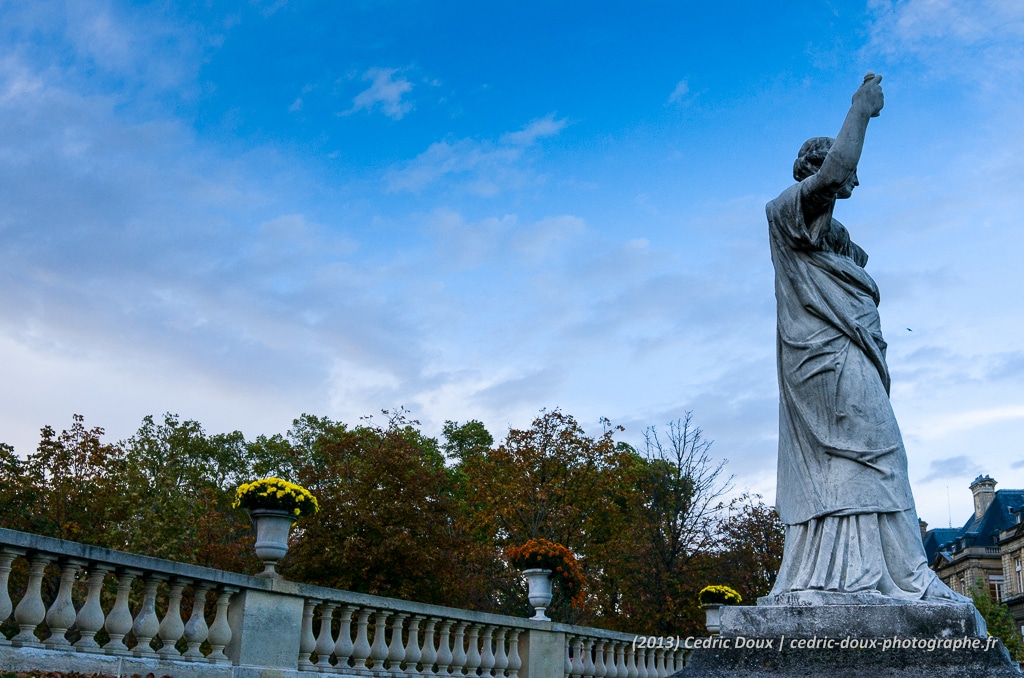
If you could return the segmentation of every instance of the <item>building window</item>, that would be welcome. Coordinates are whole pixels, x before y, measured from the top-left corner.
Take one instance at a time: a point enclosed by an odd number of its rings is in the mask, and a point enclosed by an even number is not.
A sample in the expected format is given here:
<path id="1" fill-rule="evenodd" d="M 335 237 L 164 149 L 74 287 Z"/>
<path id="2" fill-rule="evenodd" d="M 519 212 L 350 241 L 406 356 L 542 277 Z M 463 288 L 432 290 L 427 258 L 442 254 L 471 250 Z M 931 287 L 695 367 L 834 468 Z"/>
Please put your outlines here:
<path id="1" fill-rule="evenodd" d="M 1015 558 L 1015 567 L 1017 587 L 1017 594 L 1024 594 L 1024 572 L 1022 572 L 1022 567 L 1021 558 Z"/>
<path id="2" fill-rule="evenodd" d="M 990 578 L 990 582 L 989 587 L 991 596 L 997 603 L 1002 601 L 1004 594 L 1004 578 L 1000 575 L 992 575 Z"/>

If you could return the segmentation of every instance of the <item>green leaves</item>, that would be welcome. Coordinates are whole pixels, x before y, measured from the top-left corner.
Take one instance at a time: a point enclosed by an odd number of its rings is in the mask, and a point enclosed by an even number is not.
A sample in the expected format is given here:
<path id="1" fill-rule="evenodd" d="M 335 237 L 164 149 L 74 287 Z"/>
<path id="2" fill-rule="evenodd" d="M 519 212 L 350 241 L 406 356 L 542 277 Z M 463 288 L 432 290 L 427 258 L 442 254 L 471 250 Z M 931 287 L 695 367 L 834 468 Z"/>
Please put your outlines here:
<path id="1" fill-rule="evenodd" d="M 997 637 L 1001 640 L 1015 661 L 1021 661 L 1024 657 L 1024 645 L 1016 628 L 1016 624 L 1006 604 L 996 602 L 985 583 L 980 577 L 971 588 L 970 594 L 978 611 L 986 621 L 989 636 Z"/>

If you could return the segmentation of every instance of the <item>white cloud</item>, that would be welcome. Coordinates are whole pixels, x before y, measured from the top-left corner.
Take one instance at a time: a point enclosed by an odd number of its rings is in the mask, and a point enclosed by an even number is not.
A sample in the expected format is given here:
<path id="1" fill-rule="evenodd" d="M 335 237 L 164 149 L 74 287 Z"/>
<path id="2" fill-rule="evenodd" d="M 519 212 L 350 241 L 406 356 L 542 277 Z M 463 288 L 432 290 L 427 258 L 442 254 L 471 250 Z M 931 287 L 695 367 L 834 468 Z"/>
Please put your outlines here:
<path id="1" fill-rule="evenodd" d="M 416 193 L 448 177 L 465 192 L 482 197 L 493 197 L 507 190 L 523 187 L 536 179 L 536 175 L 530 172 L 523 161 L 527 149 L 539 139 L 556 135 L 567 126 L 567 119 L 555 119 L 553 113 L 532 121 L 520 130 L 501 135 L 498 142 L 467 139 L 435 142 L 415 158 L 400 167 L 392 168 L 385 176 L 386 189 L 392 192 L 407 191 Z"/>
<path id="2" fill-rule="evenodd" d="M 522 156 L 519 148 L 495 146 L 493 144 L 466 139 L 453 142 L 443 141 L 431 144 L 425 151 L 400 168 L 390 170 L 385 176 L 386 190 L 418 192 L 449 175 L 458 176 L 467 191 L 473 194 L 488 197 L 496 195 L 504 188 L 520 185 L 524 179 L 523 172 L 516 167 L 516 162 Z"/>
<path id="3" fill-rule="evenodd" d="M 982 471 L 976 459 L 963 455 L 934 460 L 930 462 L 928 474 L 919 481 L 923 484 L 939 480 L 957 479 L 972 476 Z"/>
<path id="4" fill-rule="evenodd" d="M 679 81 L 669 96 L 668 101 L 670 103 L 677 103 L 683 100 L 689 92 L 689 86 L 687 80 L 684 79 Z"/>
<path id="5" fill-rule="evenodd" d="M 398 75 L 400 69 L 376 68 L 371 68 L 364 73 L 362 79 L 372 81 L 371 86 L 358 94 L 353 100 L 353 106 L 341 114 L 346 115 L 362 110 L 371 111 L 378 107 L 384 114 L 398 121 L 414 108 L 412 102 L 403 99 L 404 95 L 412 91 L 413 85 L 409 80 Z"/>
<path id="6" fill-rule="evenodd" d="M 874 16 L 870 41 L 866 48 L 868 54 L 880 54 L 896 61 L 912 57 L 923 63 L 935 76 L 965 78 L 965 84 L 977 83 L 1000 92 L 1008 85 L 1007 77 L 1024 72 L 1024 3 L 1001 0 L 872 0 L 868 6 Z"/>
<path id="7" fill-rule="evenodd" d="M 891 51 L 903 49 L 923 49 L 928 45 L 937 49 L 948 48 L 949 43 L 969 45 L 994 42 L 1007 37 L 1024 35 L 1024 4 L 1002 0 L 900 0 L 896 2 L 889 0 L 870 0 L 869 7 L 876 17 L 872 38 L 876 45 Z"/>
<path id="8" fill-rule="evenodd" d="M 555 136 L 567 126 L 567 120 L 563 118 L 556 121 L 554 112 L 545 117 L 532 121 L 521 130 L 506 134 L 501 137 L 501 143 L 519 146 L 530 146 L 540 138 Z"/>
<path id="9" fill-rule="evenodd" d="M 936 417 L 917 430 L 917 435 L 924 440 L 946 437 L 955 432 L 967 431 L 996 423 L 1019 420 L 1024 420 L 1024 404 L 1018 405 L 1009 405 L 965 411 Z"/>

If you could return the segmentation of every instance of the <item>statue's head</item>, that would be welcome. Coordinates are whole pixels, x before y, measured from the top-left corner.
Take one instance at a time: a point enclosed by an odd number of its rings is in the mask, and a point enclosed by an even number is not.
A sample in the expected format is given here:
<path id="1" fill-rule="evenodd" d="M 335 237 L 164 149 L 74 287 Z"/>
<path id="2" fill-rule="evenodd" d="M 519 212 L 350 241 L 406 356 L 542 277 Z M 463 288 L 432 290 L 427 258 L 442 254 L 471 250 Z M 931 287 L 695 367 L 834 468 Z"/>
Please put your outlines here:
<path id="1" fill-rule="evenodd" d="M 820 168 L 834 141 L 833 137 L 814 137 L 806 141 L 801 147 L 793 167 L 793 176 L 797 181 L 801 181 L 815 174 Z"/>

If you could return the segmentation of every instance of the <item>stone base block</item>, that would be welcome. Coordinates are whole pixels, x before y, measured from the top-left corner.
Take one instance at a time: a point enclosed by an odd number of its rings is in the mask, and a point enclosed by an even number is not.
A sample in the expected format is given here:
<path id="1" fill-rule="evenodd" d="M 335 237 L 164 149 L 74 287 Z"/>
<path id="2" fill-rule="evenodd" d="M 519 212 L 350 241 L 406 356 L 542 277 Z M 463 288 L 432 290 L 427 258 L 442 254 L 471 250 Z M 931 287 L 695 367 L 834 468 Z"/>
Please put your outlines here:
<path id="1" fill-rule="evenodd" d="M 777 649 L 753 648 L 722 650 L 694 650 L 685 669 L 673 674 L 672 678 L 760 678 L 765 677 L 796 678 L 1020 678 L 1021 674 L 1001 643 L 997 642 L 987 649 L 939 649 L 931 651 L 924 649 L 876 650 L 866 649 L 792 649 L 785 646 L 781 652 Z"/>
<path id="2" fill-rule="evenodd" d="M 972 604 L 945 605 L 921 603 L 880 605 L 868 604 L 779 606 L 727 606 L 721 609 L 721 633 L 723 637 L 777 637 L 783 635 L 790 637 L 872 638 L 913 637 L 930 638 L 987 637 L 987 626 Z"/>
<path id="3" fill-rule="evenodd" d="M 730 606 L 722 609 L 720 636 L 703 640 L 691 654 L 687 666 L 672 677 L 753 678 L 758 676 L 851 678 L 858 677 L 883 678 L 927 678 L 1020 677 L 1021 673 L 999 640 L 987 637 L 985 623 L 972 604 L 945 605 L 924 603 L 880 604 L 873 600 L 855 602 L 849 598 L 843 604 L 760 605 L 756 607 Z"/>

